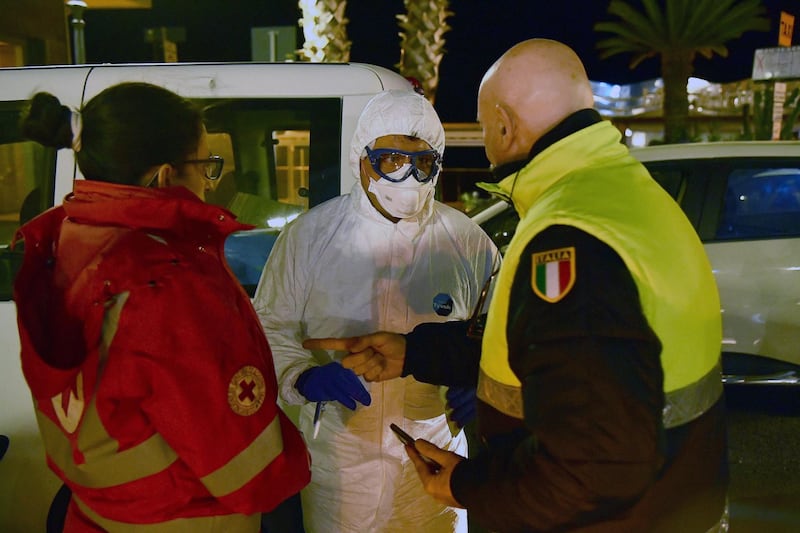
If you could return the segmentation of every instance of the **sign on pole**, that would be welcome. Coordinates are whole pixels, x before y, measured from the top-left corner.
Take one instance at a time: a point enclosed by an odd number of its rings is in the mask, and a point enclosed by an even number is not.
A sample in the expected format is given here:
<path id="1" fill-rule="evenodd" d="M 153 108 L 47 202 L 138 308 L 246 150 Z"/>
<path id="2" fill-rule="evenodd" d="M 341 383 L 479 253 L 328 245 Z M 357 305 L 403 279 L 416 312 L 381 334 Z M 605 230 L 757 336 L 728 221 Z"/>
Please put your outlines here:
<path id="1" fill-rule="evenodd" d="M 786 96 L 786 82 L 774 82 L 774 95 L 772 115 L 772 140 L 780 140 L 782 125 L 783 113 L 783 109 Z"/>
<path id="2" fill-rule="evenodd" d="M 793 33 L 794 16 L 786 12 L 782 11 L 780 15 L 780 27 L 779 32 L 778 45 L 787 47 L 791 46 Z"/>
<path id="3" fill-rule="evenodd" d="M 800 46 L 793 46 L 791 47 L 784 47 L 764 48 L 755 50 L 752 75 L 753 81 L 761 81 L 773 79 L 783 79 L 800 78 Z"/>
<path id="4" fill-rule="evenodd" d="M 766 78 L 775 77 L 796 77 L 797 63 L 796 48 L 791 47 L 793 32 L 794 16 L 782 11 L 780 17 L 780 24 L 778 40 L 779 49 L 775 49 L 775 60 L 770 67 L 765 69 L 765 57 L 756 55 L 756 61 L 761 69 L 760 75 Z M 773 91 L 772 128 L 772 140 L 780 140 L 783 120 L 783 113 L 786 96 L 786 82 L 775 81 Z M 756 72 L 756 65 L 754 65 L 754 80 Z"/>

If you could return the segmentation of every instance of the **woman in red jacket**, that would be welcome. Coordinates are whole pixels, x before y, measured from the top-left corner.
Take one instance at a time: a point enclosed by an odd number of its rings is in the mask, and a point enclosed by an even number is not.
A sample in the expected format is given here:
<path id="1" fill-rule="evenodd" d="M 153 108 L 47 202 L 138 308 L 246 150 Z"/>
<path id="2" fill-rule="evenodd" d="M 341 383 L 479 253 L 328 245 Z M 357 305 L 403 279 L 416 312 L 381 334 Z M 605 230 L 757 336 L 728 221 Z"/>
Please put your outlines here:
<path id="1" fill-rule="evenodd" d="M 64 531 L 128 531 L 257 532 L 260 516 L 300 490 L 310 480 L 308 455 L 300 434 L 276 405 L 276 385 L 270 349 L 248 298 L 226 265 L 222 244 L 229 233 L 246 228 L 224 209 L 203 203 L 205 192 L 221 174 L 223 160 L 210 153 L 201 113 L 189 101 L 165 89 L 145 83 L 125 83 L 108 88 L 89 101 L 80 112 L 73 112 L 48 93 L 36 94 L 23 121 L 24 135 L 49 147 L 73 149 L 83 176 L 63 203 L 22 226 L 15 240 L 24 243 L 24 260 L 14 286 L 22 348 L 22 367 L 33 397 L 49 466 L 73 492 Z"/>

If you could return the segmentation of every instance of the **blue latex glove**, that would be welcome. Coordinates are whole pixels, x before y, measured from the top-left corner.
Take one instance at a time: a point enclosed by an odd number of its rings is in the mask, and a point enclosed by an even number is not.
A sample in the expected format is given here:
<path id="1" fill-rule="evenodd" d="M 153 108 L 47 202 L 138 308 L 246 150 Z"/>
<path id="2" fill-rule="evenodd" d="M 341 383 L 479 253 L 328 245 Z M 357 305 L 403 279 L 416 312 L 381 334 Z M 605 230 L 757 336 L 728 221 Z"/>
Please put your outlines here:
<path id="1" fill-rule="evenodd" d="M 459 427 L 463 427 L 475 418 L 476 414 L 476 388 L 454 387 L 449 387 L 446 393 L 447 405 L 451 411 L 449 415 L 451 420 L 455 422 Z"/>
<path id="2" fill-rule="evenodd" d="M 345 368 L 336 361 L 325 365 L 311 368 L 302 373 L 298 378 L 294 387 L 307 399 L 312 402 L 329 401 L 338 401 L 351 410 L 355 410 L 357 401 L 364 405 L 371 405 L 371 396 L 353 371 Z"/>

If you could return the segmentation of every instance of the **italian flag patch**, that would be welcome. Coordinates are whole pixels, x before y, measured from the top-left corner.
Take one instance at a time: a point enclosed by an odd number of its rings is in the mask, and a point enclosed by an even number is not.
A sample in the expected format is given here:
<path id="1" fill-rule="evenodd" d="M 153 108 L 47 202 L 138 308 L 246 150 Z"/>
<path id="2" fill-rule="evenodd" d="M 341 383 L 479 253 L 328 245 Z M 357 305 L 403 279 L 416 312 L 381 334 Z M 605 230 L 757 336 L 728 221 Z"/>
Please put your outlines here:
<path id="1" fill-rule="evenodd" d="M 548 302 L 553 303 L 557 302 L 567 295 L 575 283 L 575 247 L 568 247 L 532 254 L 532 289 L 539 297 Z"/>

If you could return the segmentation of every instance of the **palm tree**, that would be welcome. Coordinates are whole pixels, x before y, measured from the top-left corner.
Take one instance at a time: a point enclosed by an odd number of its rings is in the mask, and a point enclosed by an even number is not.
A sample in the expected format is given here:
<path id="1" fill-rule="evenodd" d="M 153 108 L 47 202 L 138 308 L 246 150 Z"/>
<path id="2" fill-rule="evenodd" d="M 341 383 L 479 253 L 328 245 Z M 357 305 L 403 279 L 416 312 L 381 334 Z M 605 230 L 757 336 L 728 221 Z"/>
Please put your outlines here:
<path id="1" fill-rule="evenodd" d="M 347 35 L 347 27 L 348 19 L 344 16 L 347 0 L 299 0 L 302 17 L 299 22 L 302 27 L 304 36 L 304 43 L 300 53 L 303 58 L 312 62 L 349 62 L 351 43 Z"/>
<path id="2" fill-rule="evenodd" d="M 445 21 L 452 13 L 449 9 L 449 0 L 404 0 L 406 14 L 396 15 L 401 29 L 400 62 L 396 65 L 402 75 L 413 78 L 419 82 L 430 102 L 434 102 L 439 80 L 439 67 L 444 54 L 444 34 L 451 28 Z"/>
<path id="3" fill-rule="evenodd" d="M 427 98 L 433 103 L 439 80 L 439 66 L 444 54 L 444 34 L 450 29 L 445 20 L 453 13 L 449 11 L 449 0 L 404 0 L 406 13 L 397 15 L 400 28 L 400 61 L 396 66 L 401 74 L 418 81 Z M 302 18 L 299 22 L 303 30 L 304 40 L 303 48 L 299 52 L 302 58 L 314 62 L 349 62 L 351 43 L 347 36 L 347 25 L 349 21 L 345 16 L 346 0 L 297 0 L 302 13 Z"/>
<path id="4" fill-rule="evenodd" d="M 729 52 L 724 44 L 748 31 L 768 31 L 770 24 L 760 0 L 664 0 L 664 11 L 657 0 L 642 0 L 644 13 L 624 0 L 611 0 L 607 12 L 620 20 L 599 22 L 594 27 L 595 31 L 611 33 L 615 36 L 597 42 L 602 58 L 624 53 L 633 53 L 630 68 L 634 70 L 644 59 L 660 55 L 662 76 L 664 87 L 663 111 L 664 121 L 664 141 L 668 143 L 688 141 L 688 103 L 687 82 L 693 71 L 693 64 L 698 54 L 710 59 L 715 53 L 725 58 Z"/>

